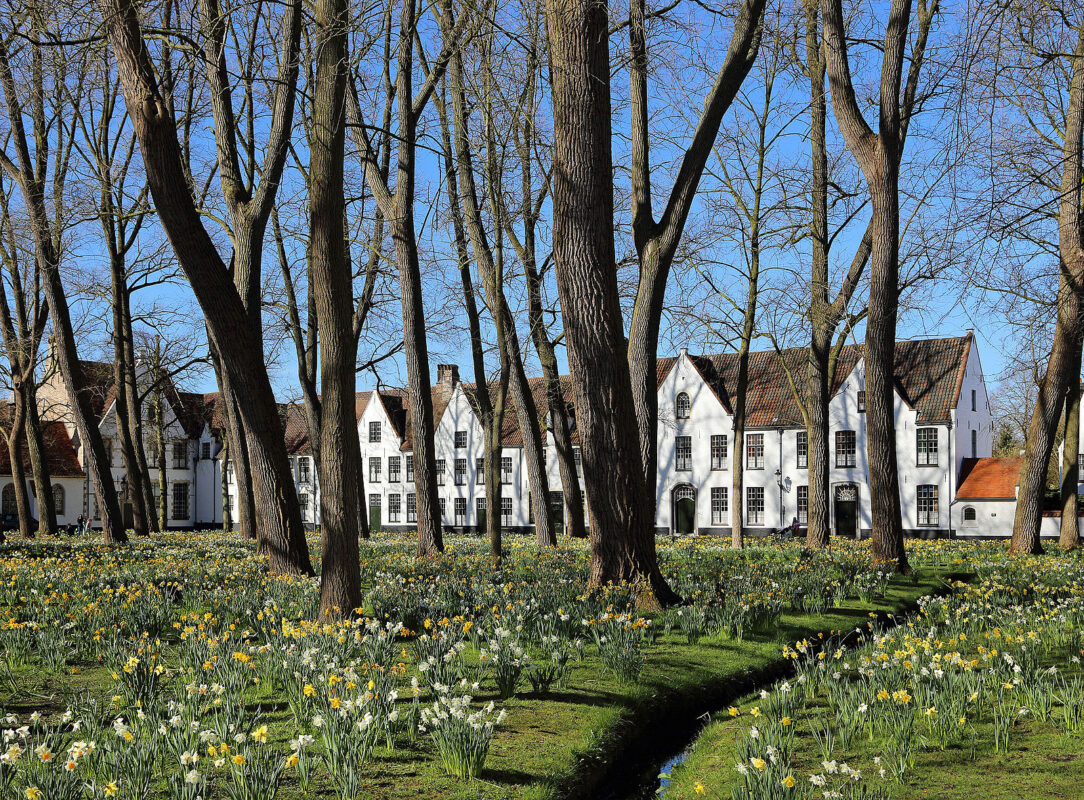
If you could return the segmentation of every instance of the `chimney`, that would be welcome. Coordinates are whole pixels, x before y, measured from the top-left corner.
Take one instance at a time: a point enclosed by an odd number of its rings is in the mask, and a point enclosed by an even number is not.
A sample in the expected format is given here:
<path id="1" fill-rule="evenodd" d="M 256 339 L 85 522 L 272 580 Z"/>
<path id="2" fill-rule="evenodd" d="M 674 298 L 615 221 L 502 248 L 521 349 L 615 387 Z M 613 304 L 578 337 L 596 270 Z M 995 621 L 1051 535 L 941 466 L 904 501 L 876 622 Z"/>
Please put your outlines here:
<path id="1" fill-rule="evenodd" d="M 453 364 L 437 364 L 437 381 L 439 385 L 454 388 L 459 382 L 459 377 L 458 366 Z"/>

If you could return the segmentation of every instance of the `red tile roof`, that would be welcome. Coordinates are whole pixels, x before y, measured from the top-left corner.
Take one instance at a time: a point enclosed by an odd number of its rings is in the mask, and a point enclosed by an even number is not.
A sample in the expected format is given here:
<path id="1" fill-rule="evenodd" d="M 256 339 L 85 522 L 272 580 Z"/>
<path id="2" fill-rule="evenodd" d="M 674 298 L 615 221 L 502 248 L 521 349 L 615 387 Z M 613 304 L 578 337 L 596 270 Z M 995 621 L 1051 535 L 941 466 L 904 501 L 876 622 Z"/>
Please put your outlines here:
<path id="1" fill-rule="evenodd" d="M 1018 479 L 1022 458 L 1018 457 L 987 457 L 983 458 L 964 458 L 961 469 L 961 483 L 957 492 L 957 498 L 977 500 L 982 499 L 1015 499 Z"/>
<path id="2" fill-rule="evenodd" d="M 63 422 L 57 421 L 42 422 L 42 434 L 46 463 L 51 477 L 82 477 L 85 473 L 81 467 L 74 447 Z M 10 456 L 5 437 L 0 436 L 0 475 L 11 476 Z M 27 477 L 32 477 L 28 447 L 25 437 L 19 448 L 21 460 Z M 12 408 L 9 403 L 0 410 L 0 415 L 6 427 Z"/>

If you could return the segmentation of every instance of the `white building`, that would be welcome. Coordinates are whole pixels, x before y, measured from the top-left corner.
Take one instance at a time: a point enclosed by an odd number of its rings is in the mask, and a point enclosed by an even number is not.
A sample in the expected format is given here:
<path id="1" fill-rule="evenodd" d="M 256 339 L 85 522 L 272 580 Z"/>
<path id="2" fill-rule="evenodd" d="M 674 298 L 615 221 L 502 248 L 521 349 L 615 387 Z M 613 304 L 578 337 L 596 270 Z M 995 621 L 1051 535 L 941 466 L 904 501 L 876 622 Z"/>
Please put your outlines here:
<path id="1" fill-rule="evenodd" d="M 758 535 L 787 526 L 796 516 L 804 526 L 808 502 L 808 448 L 801 415 L 784 364 L 800 386 L 807 351 L 757 352 L 750 355 L 745 439 L 740 443 L 745 483 L 743 498 L 731 498 L 737 356 L 680 354 L 659 360 L 659 405 L 656 531 L 729 535 L 732 503 L 742 501 L 747 534 Z M 902 511 L 906 533 L 922 537 L 1004 533 L 1001 523 L 1013 515 L 1001 509 L 1009 497 L 981 498 L 980 476 L 989 473 L 992 430 L 988 399 L 977 345 L 970 331 L 963 337 L 899 341 L 895 357 L 895 416 Z M 224 416 L 219 395 L 180 393 L 168 384 L 166 418 L 171 528 L 220 527 L 224 513 L 235 519 L 237 483 L 228 462 L 225 507 L 222 492 Z M 412 529 L 416 523 L 412 424 L 405 389 L 383 388 L 357 393 L 356 410 L 367 512 L 373 529 Z M 488 512 L 482 469 L 484 438 L 472 384 L 460 382 L 455 365 L 439 365 L 432 392 L 439 503 L 444 525 L 453 530 L 477 531 Z M 861 346 L 846 346 L 839 357 L 829 404 L 830 522 L 833 533 L 844 536 L 869 535 L 871 524 L 865 417 L 865 367 Z M 534 522 L 520 431 L 514 406 L 506 410 L 501 436 L 501 525 L 511 531 L 530 531 Z M 319 487 L 303 412 L 298 405 L 283 405 L 283 430 L 305 522 L 319 524 Z M 115 435 L 110 366 L 85 363 L 97 419 L 108 441 Z M 551 508 L 559 531 L 566 513 L 554 443 L 547 429 L 544 439 Z M 54 409 L 64 406 L 59 392 L 45 394 L 54 419 L 64 423 L 80 465 L 83 456 L 73 425 Z M 65 505 L 72 517 L 92 506 L 91 489 L 82 475 L 82 491 Z M 532 379 L 531 386 L 541 416 L 547 408 L 543 380 Z M 564 386 L 576 456 L 579 448 L 568 379 Z M 118 453 L 112 468 L 123 492 L 123 470 Z"/>

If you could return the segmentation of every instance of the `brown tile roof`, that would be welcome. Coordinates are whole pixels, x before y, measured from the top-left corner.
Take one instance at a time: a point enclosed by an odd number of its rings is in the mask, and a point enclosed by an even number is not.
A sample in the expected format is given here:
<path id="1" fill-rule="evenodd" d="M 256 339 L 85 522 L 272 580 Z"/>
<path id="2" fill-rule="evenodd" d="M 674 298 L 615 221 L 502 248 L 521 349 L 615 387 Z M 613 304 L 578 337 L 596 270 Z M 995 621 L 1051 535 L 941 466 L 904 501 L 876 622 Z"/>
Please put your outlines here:
<path id="1" fill-rule="evenodd" d="M 982 458 L 964 458 L 961 468 L 961 483 L 957 492 L 957 499 L 1015 499 L 1018 479 L 1022 458 L 1018 457 L 986 457 Z"/>
<path id="2" fill-rule="evenodd" d="M 79 392 L 88 398 L 91 410 L 96 420 L 100 420 L 115 398 L 115 387 L 113 379 L 113 364 L 109 362 L 103 362 L 79 360 L 78 373 L 75 377 L 80 387 Z"/>
<path id="3" fill-rule="evenodd" d="M 916 410 L 920 422 L 946 421 L 957 404 L 971 342 L 969 335 L 962 337 L 900 341 L 896 343 L 894 364 L 896 390 L 904 401 Z M 808 348 L 791 348 L 780 351 L 762 351 L 750 353 L 747 395 L 747 427 L 800 426 L 803 419 L 788 380 L 788 368 L 800 390 L 806 375 Z M 738 358 L 736 352 L 716 355 L 689 356 L 728 412 L 732 413 L 737 380 Z M 836 392 L 861 359 L 864 352 L 864 345 L 847 345 L 840 351 L 832 393 Z"/>
<path id="4" fill-rule="evenodd" d="M 63 422 L 57 421 L 42 422 L 42 434 L 46 463 L 51 477 L 82 477 L 85 473 L 81 467 L 74 447 Z M 11 476 L 10 455 L 5 437 L 0 436 L 0 475 Z M 20 442 L 19 453 L 27 478 L 32 477 L 28 447 L 25 438 Z M 6 404 L 0 411 L 0 425 L 8 426 L 12 409 L 10 404 Z"/>

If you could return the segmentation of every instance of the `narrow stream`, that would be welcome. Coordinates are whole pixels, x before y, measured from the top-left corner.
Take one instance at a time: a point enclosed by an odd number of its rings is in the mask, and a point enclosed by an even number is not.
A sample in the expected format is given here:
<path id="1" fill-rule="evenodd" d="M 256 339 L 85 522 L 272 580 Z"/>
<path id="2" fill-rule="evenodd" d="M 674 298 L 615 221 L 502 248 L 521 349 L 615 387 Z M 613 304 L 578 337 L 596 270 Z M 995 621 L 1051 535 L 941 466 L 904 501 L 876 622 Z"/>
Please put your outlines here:
<path id="1" fill-rule="evenodd" d="M 656 800 L 665 796 L 672 771 L 683 763 L 714 715 L 741 698 L 761 689 L 768 689 L 776 683 L 793 675 L 793 662 L 788 661 L 734 676 L 726 687 L 716 687 L 715 691 L 693 703 L 700 706 L 694 711 L 688 707 L 676 708 L 663 719 L 656 721 L 629 743 L 624 755 L 606 769 L 604 778 L 591 794 L 572 793 L 572 798 L 589 797 L 593 800 Z M 877 615 L 882 632 L 906 622 L 918 607 L 916 603 L 894 615 L 886 612 Z M 961 577 L 957 575 L 948 575 L 945 583 Z M 842 641 L 850 640 L 854 631 Z M 934 594 L 945 591 L 944 586 Z M 831 640 L 837 645 L 841 639 Z"/>

